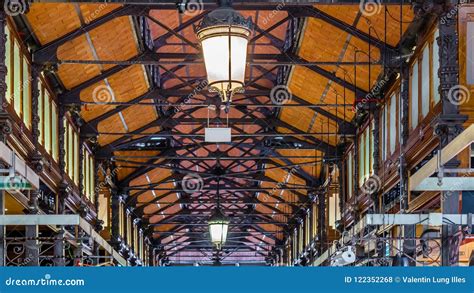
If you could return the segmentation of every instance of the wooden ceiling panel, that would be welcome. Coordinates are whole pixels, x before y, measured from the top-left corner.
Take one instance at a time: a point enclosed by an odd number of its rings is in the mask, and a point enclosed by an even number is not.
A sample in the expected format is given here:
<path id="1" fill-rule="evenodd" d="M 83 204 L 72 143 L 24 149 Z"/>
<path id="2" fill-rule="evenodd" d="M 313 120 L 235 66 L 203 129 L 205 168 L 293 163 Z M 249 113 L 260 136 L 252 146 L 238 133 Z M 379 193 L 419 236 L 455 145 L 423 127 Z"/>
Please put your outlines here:
<path id="1" fill-rule="evenodd" d="M 329 80 L 314 72 L 310 69 L 303 66 L 295 66 L 292 71 L 290 80 L 289 81 L 288 87 L 292 94 L 312 104 L 318 104 L 322 102 L 320 100 L 323 95 L 326 86 Z"/>
<path id="2" fill-rule="evenodd" d="M 101 73 L 100 66 L 92 64 L 63 64 L 58 67 L 58 75 L 64 85 L 68 90 L 100 74 Z M 58 48 L 57 54 L 58 60 L 94 60 L 93 52 L 89 44 L 85 35 L 82 35 L 64 44 Z"/>
<path id="3" fill-rule="evenodd" d="M 98 130 L 101 134 L 98 137 L 98 141 L 101 146 L 105 145 L 118 139 L 123 136 L 114 134 L 116 133 L 125 133 L 125 129 L 121 119 L 119 115 L 116 114 L 102 121 L 98 125 Z M 115 133 L 113 134 L 102 134 L 104 133 Z"/>
<path id="4" fill-rule="evenodd" d="M 120 7 L 122 5 L 106 3 L 105 1 L 105 3 L 97 4 L 90 3 L 86 4 L 79 4 L 82 15 L 86 24 L 107 14 Z"/>
<path id="5" fill-rule="evenodd" d="M 303 150 L 285 149 L 277 150 L 277 153 L 283 156 L 305 156 L 310 158 L 291 158 L 289 159 L 292 163 L 297 164 L 303 164 L 305 165 L 298 165 L 301 169 L 311 176 L 315 178 L 319 178 L 321 167 L 321 163 L 312 163 L 314 162 L 322 160 L 320 157 L 324 155 L 324 153 L 320 151 L 316 150 Z M 310 163 L 312 164 L 304 164 L 305 163 Z"/>
<path id="6" fill-rule="evenodd" d="M 46 44 L 67 34 L 68 33 L 77 29 L 81 26 L 80 20 L 77 14 L 75 5 L 62 3 L 33 3 L 30 7 L 26 17 L 36 37 L 42 45 Z"/>
<path id="7" fill-rule="evenodd" d="M 148 172 L 147 174 L 149 178 L 151 183 L 156 183 L 161 181 L 166 178 L 171 176 L 172 172 L 168 169 L 158 168 L 153 169 L 153 170 Z M 163 183 L 166 184 L 171 184 L 169 183 Z"/>
<path id="8" fill-rule="evenodd" d="M 335 27 L 319 19 L 309 18 L 307 21 L 298 53 L 300 57 L 308 61 L 337 61 L 346 41 L 347 33 L 338 29 Z"/>
<path id="9" fill-rule="evenodd" d="M 113 153 L 116 158 L 115 164 L 118 168 L 117 177 L 119 181 L 123 179 L 130 174 L 141 167 L 138 165 L 132 163 L 124 162 L 125 161 L 141 162 L 145 162 L 149 160 L 148 156 L 157 156 L 160 152 L 152 151 L 117 151 Z M 132 166 L 137 168 L 126 168 L 122 166 Z"/>
<path id="10" fill-rule="evenodd" d="M 318 4 L 313 6 L 327 14 L 336 18 L 348 24 L 353 24 L 356 18 L 360 11 L 359 6 L 360 5 L 330 5 Z"/>
<path id="11" fill-rule="evenodd" d="M 128 108 L 122 112 L 125 121 L 129 131 L 133 131 L 157 119 L 158 118 L 155 109 L 151 106 L 139 106 L 135 105 Z"/>
<path id="12" fill-rule="evenodd" d="M 383 41 L 385 40 L 385 34 L 387 43 L 394 47 L 399 43 L 400 37 L 400 18 L 402 21 L 402 32 L 404 33 L 414 19 L 414 14 L 411 5 L 404 5 L 402 8 L 402 17 L 400 17 L 400 5 L 396 4 L 392 5 L 380 6 L 379 12 L 373 15 L 365 17 L 365 20 L 362 20 L 358 23 L 357 28 L 369 34 L 369 29 L 370 27 L 371 34 Z M 386 6 L 387 8 L 387 14 L 384 13 Z M 385 22 L 388 24 L 385 26 Z"/>
<path id="13" fill-rule="evenodd" d="M 127 102 L 147 92 L 149 88 L 148 81 L 145 74 L 144 67 L 141 65 L 133 65 L 115 74 L 108 78 L 108 81 L 113 91 L 114 97 L 117 102 Z"/>
<path id="14" fill-rule="evenodd" d="M 385 21 L 387 24 L 386 28 L 387 36 L 387 43 L 393 46 L 398 44 L 400 37 L 400 4 L 386 5 L 377 5 L 375 9 L 370 11 L 367 9 L 367 13 L 362 14 L 358 2 L 357 5 L 315 5 L 316 8 L 328 14 L 349 25 L 353 25 L 357 15 L 360 13 L 360 19 L 357 23 L 356 27 L 360 30 L 368 34 L 370 29 L 372 36 L 382 41 L 385 41 Z M 414 18 L 413 8 L 409 5 L 404 5 L 402 9 L 402 27 L 404 33 Z M 389 13 L 385 14 L 385 6 L 387 9 Z"/>
<path id="15" fill-rule="evenodd" d="M 177 10 L 151 10 L 149 14 L 152 17 L 158 20 L 169 28 L 173 29 L 178 27 L 179 23 L 179 18 L 180 16 Z M 148 23 L 150 28 L 151 36 L 155 39 L 167 33 L 166 29 L 165 29 L 152 21 L 148 19 Z"/>
<path id="16" fill-rule="evenodd" d="M 127 60 L 137 55 L 138 55 L 138 47 L 132 21 L 129 16 L 124 16 L 112 20 L 103 25 L 91 30 L 89 34 L 93 45 L 97 53 L 97 57 L 101 60 Z M 103 68 L 108 69 L 114 65 L 108 65 Z"/>
<path id="17" fill-rule="evenodd" d="M 181 211 L 181 207 L 178 205 L 174 205 L 164 210 L 163 213 L 168 215 L 154 215 L 149 219 L 150 223 L 157 223 L 163 220 L 165 218 L 170 216 L 167 214 L 175 214 Z"/>
<path id="18" fill-rule="evenodd" d="M 282 121 L 287 123 L 295 127 L 303 132 L 309 132 L 311 127 L 310 126 L 315 112 L 308 108 L 283 108 L 281 112 L 279 117 Z M 294 132 L 280 126 L 277 130 L 286 133 L 292 133 Z"/>
<path id="19" fill-rule="evenodd" d="M 164 225 L 160 225 L 154 226 L 154 231 L 157 232 L 165 232 L 171 230 L 177 226 L 173 224 L 162 224 Z M 159 234 L 155 233 L 154 236 L 155 237 L 159 237 Z"/>

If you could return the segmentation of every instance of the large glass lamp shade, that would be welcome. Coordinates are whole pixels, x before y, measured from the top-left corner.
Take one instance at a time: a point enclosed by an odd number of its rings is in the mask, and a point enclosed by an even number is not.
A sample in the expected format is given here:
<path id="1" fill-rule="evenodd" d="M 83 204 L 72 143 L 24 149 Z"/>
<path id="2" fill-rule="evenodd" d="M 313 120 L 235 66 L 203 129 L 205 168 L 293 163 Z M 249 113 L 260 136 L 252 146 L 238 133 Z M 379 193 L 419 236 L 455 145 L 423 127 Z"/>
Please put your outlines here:
<path id="1" fill-rule="evenodd" d="M 211 237 L 211 241 L 213 244 L 217 249 L 221 249 L 222 245 L 226 242 L 229 223 L 229 221 L 222 213 L 218 208 L 215 213 L 213 215 L 209 220 L 208 222 L 210 235 Z"/>
<path id="2" fill-rule="evenodd" d="M 200 41 L 207 75 L 209 89 L 219 93 L 223 102 L 231 101 L 232 95 L 243 90 L 247 60 L 247 51 L 248 43 L 251 32 L 251 19 L 246 19 L 230 7 L 225 6 L 217 9 L 205 17 L 197 29 L 197 35 Z"/>

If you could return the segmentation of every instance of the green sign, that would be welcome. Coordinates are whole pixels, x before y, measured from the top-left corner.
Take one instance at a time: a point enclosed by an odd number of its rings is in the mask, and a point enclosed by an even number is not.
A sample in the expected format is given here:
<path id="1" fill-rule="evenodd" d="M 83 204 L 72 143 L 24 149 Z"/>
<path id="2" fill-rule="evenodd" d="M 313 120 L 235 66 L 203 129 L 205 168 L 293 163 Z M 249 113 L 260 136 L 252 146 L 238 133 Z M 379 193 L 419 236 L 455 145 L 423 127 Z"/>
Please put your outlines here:
<path id="1" fill-rule="evenodd" d="M 5 176 L 0 176 L 0 190 L 14 190 L 18 191 L 29 190 L 33 189 L 32 185 L 23 178 L 17 176 L 13 177 Z"/>

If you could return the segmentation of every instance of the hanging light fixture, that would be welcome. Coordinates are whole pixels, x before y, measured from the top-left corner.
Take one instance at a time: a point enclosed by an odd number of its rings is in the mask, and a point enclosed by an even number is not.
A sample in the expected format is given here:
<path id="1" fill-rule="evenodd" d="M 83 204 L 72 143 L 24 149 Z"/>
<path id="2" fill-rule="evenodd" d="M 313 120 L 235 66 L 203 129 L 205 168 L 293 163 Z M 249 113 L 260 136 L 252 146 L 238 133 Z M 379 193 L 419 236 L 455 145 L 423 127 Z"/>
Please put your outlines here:
<path id="1" fill-rule="evenodd" d="M 220 209 L 219 194 L 219 188 L 220 178 L 218 178 L 217 189 L 217 203 L 216 208 L 214 212 L 208 222 L 210 235 L 211 237 L 211 241 L 218 251 L 220 250 L 225 242 L 226 242 L 229 223 L 229 220 Z"/>
<path id="2" fill-rule="evenodd" d="M 220 250 L 225 242 L 226 241 L 229 223 L 229 221 L 218 207 L 211 217 L 208 222 L 211 237 L 211 241 L 218 250 Z"/>
<path id="3" fill-rule="evenodd" d="M 219 0 L 219 8 L 209 13 L 200 23 L 195 29 L 201 44 L 203 55 L 207 73 L 208 85 L 210 91 L 219 93 L 223 102 L 227 103 L 231 102 L 233 95 L 238 92 L 243 92 L 245 74 L 247 59 L 247 49 L 248 43 L 252 30 L 252 22 L 251 18 L 246 19 L 231 7 L 231 1 L 227 0 Z"/>

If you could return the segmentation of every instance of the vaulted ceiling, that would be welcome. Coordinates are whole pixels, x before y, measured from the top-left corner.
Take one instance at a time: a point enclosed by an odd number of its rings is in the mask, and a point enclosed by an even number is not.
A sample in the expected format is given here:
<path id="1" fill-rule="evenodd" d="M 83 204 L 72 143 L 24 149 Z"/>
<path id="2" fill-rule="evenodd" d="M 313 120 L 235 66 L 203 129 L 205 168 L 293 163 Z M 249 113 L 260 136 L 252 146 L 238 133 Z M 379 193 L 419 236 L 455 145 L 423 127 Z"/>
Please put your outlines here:
<path id="1" fill-rule="evenodd" d="M 382 72 L 381 57 L 394 52 L 400 39 L 400 16 L 403 34 L 414 17 L 410 6 L 389 5 L 372 14 L 361 11 L 358 4 L 311 6 L 271 3 L 263 1 L 261 5 L 235 5 L 242 14 L 253 19 L 256 26 L 250 41 L 245 93 L 236 95 L 227 115 L 220 107 L 220 99 L 205 88 L 206 72 L 193 28 L 210 10 L 204 9 L 179 14 L 173 5 L 127 5 L 70 3 L 33 4 L 24 19 L 39 46 L 34 55 L 34 62 L 59 64 L 55 75 L 62 91 L 58 97 L 59 103 L 81 105 L 80 115 L 86 123 L 81 131 L 98 135 L 97 159 L 113 161 L 118 171 L 117 185 L 129 195 L 128 204 L 149 228 L 150 235 L 162 245 L 171 263 L 209 262 L 213 256 L 206 223 L 215 205 L 218 188 L 224 213 L 231 218 L 229 239 L 223 251 L 223 262 L 264 263 L 276 250 L 284 247 L 285 236 L 301 211 L 311 204 L 310 192 L 316 191 L 326 177 L 323 159 L 327 162 L 336 157 L 337 145 L 355 134 L 353 105 L 356 99 L 364 97 Z M 226 126 L 232 127 L 232 143 L 209 143 L 204 141 L 204 127 Z M 272 100 L 272 91 L 277 85 L 289 99 L 282 105 Z M 201 187 L 190 191 L 194 182 Z"/>

